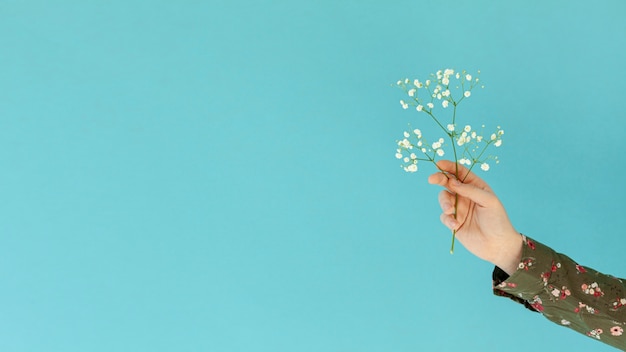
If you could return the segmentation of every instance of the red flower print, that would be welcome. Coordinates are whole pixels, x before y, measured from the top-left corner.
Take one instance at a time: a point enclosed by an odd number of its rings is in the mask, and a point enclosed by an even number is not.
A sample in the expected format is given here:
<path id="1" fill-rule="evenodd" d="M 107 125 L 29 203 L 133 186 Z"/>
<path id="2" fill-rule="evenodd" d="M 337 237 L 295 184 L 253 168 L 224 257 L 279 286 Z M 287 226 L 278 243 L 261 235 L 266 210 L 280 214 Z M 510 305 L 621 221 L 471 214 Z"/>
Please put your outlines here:
<path id="1" fill-rule="evenodd" d="M 615 326 L 610 329 L 611 335 L 616 336 L 621 336 L 623 332 L 623 328 L 619 326 Z"/>
<path id="2" fill-rule="evenodd" d="M 532 240 L 528 239 L 527 240 L 527 245 L 533 250 L 537 249 L 535 244 Z"/>
<path id="3" fill-rule="evenodd" d="M 598 286 L 597 282 L 593 282 L 592 284 L 584 284 L 584 282 L 581 286 L 582 291 L 586 294 L 592 295 L 595 297 L 600 297 L 604 295 L 604 294 L 599 286 Z"/>
<path id="4" fill-rule="evenodd" d="M 600 339 L 600 336 L 603 332 L 603 330 L 599 328 L 597 329 L 592 330 L 587 333 L 588 336 L 593 337 L 597 339 Z"/>
<path id="5" fill-rule="evenodd" d="M 529 302 L 532 308 L 533 307 L 536 311 L 541 312 L 543 312 L 544 308 L 542 304 L 542 302 L 541 298 L 538 297 L 540 296 L 535 296 L 531 302 Z"/>
<path id="6" fill-rule="evenodd" d="M 530 305 L 532 306 L 532 307 L 539 312 L 542 312 L 544 309 L 545 308 L 541 305 L 542 304 L 537 302 Z"/>
<path id="7" fill-rule="evenodd" d="M 576 268 L 579 274 L 580 273 L 586 273 L 586 269 L 584 267 L 577 264 L 576 267 Z"/>

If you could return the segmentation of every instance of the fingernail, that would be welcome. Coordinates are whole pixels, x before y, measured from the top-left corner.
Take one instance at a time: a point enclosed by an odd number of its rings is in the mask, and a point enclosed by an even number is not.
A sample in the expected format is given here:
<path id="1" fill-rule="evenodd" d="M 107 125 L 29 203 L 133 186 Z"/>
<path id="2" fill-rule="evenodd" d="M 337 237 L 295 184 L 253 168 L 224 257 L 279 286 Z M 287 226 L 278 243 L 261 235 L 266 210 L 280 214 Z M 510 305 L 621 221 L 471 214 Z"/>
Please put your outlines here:
<path id="1" fill-rule="evenodd" d="M 451 178 L 451 181 L 453 185 L 457 186 L 461 184 L 461 182 L 456 178 Z"/>
<path id="2" fill-rule="evenodd" d="M 449 228 L 453 229 L 457 227 L 458 223 L 456 220 L 449 220 L 448 223 Z"/>

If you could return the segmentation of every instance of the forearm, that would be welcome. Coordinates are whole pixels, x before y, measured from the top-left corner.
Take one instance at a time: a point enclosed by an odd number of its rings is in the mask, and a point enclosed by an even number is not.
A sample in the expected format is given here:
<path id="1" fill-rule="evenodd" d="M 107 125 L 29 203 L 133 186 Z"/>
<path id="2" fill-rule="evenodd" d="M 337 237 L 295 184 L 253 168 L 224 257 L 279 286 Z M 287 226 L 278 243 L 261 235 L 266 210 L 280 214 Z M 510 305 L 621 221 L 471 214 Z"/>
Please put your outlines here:
<path id="1" fill-rule="evenodd" d="M 626 287 L 623 280 L 580 265 L 567 256 L 556 252 L 543 244 L 523 237 L 522 255 L 515 271 L 503 282 L 494 282 L 494 293 L 521 301 L 525 301 L 526 305 L 539 312 L 553 322 L 570 328 L 578 332 L 621 349 L 626 349 L 626 335 L 623 330 L 626 329 Z"/>

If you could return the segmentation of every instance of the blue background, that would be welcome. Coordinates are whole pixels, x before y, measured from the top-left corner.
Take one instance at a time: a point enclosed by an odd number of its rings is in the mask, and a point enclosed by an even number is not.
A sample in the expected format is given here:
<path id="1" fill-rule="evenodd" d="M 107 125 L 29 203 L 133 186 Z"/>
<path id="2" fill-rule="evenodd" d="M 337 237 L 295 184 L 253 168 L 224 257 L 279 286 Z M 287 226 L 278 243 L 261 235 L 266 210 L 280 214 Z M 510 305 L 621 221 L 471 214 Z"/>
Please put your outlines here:
<path id="1" fill-rule="evenodd" d="M 609 351 L 613 349 L 557 326 L 511 302 L 491 296 L 491 265 L 473 257 L 461 248 L 449 255 L 449 232 L 438 221 L 437 189 L 425 181 L 434 168 L 424 165 L 417 174 L 405 174 L 395 156 L 395 143 L 408 124 L 431 123 L 398 105 L 403 93 L 393 86 L 398 78 L 420 78 L 445 67 L 480 71 L 485 86 L 465 106 L 476 123 L 501 124 L 507 133 L 498 154 L 502 162 L 483 176 L 501 197 L 517 229 L 596 269 L 624 277 L 624 227 L 624 86 L 626 79 L 626 3 L 622 1 L 236 1 L 0 1 L 0 299 L 0 350 L 7 351 L 524 351 L 538 349 Z"/>

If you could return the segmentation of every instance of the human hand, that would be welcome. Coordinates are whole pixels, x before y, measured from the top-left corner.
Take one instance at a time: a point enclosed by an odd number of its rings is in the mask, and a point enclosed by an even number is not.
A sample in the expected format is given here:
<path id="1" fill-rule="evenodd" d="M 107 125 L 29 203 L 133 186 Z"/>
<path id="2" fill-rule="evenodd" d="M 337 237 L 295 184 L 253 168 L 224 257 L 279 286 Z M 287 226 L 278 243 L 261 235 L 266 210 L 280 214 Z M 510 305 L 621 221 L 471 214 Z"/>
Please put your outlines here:
<path id="1" fill-rule="evenodd" d="M 522 246 L 522 237 L 513 227 L 502 204 L 487 183 L 463 166 L 447 160 L 437 162 L 437 167 L 442 171 L 431 175 L 427 181 L 431 184 L 437 184 L 446 188 L 439 194 L 439 202 L 442 209 L 441 219 L 442 223 L 452 230 L 456 230 L 456 237 L 463 246 L 473 254 L 480 258 L 495 264 L 510 275 L 516 271 L 521 256 Z M 455 194 L 458 196 L 455 218 Z M 458 168 L 458 179 L 454 176 Z"/>

